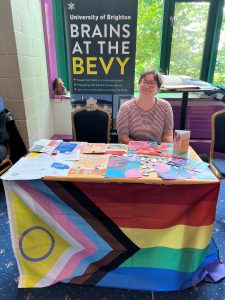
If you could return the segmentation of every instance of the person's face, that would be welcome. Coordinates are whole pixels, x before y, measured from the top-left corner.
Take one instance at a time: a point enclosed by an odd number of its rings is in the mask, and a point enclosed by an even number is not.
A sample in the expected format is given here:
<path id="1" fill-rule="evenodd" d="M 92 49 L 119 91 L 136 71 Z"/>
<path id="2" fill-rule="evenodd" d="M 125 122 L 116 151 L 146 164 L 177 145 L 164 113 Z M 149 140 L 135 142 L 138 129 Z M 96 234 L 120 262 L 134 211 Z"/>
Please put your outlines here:
<path id="1" fill-rule="evenodd" d="M 139 84 L 139 90 L 141 94 L 150 95 L 155 95 L 158 91 L 159 89 L 156 81 L 153 74 L 147 74 L 141 81 Z"/>

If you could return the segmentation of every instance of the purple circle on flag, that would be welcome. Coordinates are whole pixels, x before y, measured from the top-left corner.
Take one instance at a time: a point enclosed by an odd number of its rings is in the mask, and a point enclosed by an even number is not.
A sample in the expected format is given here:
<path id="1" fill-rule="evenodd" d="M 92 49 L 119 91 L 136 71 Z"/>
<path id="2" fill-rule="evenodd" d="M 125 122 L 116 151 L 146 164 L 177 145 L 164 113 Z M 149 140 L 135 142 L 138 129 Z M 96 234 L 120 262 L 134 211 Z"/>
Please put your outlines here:
<path id="1" fill-rule="evenodd" d="M 19 248 L 23 257 L 29 261 L 36 262 L 38 262 L 45 259 L 50 255 L 54 248 L 55 242 L 53 235 L 47 230 L 44 227 L 40 226 L 32 226 L 23 232 L 19 240 Z M 47 233 L 49 236 L 51 240 L 51 244 L 49 249 L 45 255 L 35 258 L 30 257 L 24 252 L 23 247 L 23 241 L 26 235 L 32 231 L 34 230 L 41 230 Z"/>

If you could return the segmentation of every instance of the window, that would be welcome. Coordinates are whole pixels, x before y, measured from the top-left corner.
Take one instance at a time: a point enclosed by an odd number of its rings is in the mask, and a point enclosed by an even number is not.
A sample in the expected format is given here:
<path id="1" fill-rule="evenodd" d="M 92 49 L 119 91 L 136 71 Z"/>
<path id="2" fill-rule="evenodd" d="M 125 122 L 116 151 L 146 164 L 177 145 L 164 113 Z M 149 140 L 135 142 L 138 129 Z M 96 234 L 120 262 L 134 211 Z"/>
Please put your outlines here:
<path id="1" fill-rule="evenodd" d="M 201 2 L 197 3 L 193 2 L 184 3 L 180 2 L 175 4 L 175 12 L 173 22 L 173 30 L 170 61 L 169 70 L 170 75 L 185 75 L 200 78 L 200 72 L 202 63 L 206 30 L 209 10 L 209 3 L 205 2 Z"/>
<path id="2" fill-rule="evenodd" d="M 223 9 L 223 15 L 222 26 L 220 34 L 220 38 L 218 47 L 218 51 L 215 69 L 214 73 L 213 82 L 214 82 L 220 85 L 225 86 L 225 6 Z"/>
<path id="3" fill-rule="evenodd" d="M 224 4 L 224 0 L 165 0 L 164 4 L 163 27 L 161 44 L 160 67 L 161 71 L 167 74 L 178 74 L 189 75 L 211 83 L 212 83 L 215 68 L 217 51 L 219 43 L 219 38 L 224 33 L 221 31 L 222 19 L 222 15 Z"/>

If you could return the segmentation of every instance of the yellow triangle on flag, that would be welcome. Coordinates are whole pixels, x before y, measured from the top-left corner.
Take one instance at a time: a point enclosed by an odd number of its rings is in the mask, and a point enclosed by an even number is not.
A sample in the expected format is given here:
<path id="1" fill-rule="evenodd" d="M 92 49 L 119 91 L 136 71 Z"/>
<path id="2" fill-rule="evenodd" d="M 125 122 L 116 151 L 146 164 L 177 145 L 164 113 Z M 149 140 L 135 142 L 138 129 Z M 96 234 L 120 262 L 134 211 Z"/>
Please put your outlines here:
<path id="1" fill-rule="evenodd" d="M 20 270 L 21 282 L 22 287 L 33 287 L 42 279 L 47 275 L 59 258 L 71 245 L 64 239 L 52 228 L 41 219 L 22 201 L 18 195 L 12 192 L 12 200 L 10 204 L 15 219 L 13 220 L 14 226 L 14 233 L 17 229 L 16 236 L 13 237 L 17 253 L 17 258 Z"/>

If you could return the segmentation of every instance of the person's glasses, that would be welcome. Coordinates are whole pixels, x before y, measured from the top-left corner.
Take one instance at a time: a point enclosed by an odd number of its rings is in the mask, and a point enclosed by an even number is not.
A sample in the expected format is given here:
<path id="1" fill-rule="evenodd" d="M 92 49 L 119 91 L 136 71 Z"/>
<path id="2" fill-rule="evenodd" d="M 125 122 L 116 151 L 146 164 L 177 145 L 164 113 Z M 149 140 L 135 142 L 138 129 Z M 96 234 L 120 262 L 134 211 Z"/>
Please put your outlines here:
<path id="1" fill-rule="evenodd" d="M 143 80 L 140 82 L 144 85 L 151 87 L 156 86 L 156 81 L 149 81 Z"/>

